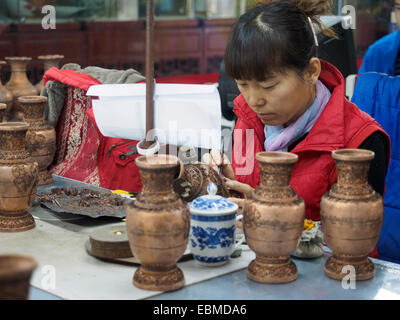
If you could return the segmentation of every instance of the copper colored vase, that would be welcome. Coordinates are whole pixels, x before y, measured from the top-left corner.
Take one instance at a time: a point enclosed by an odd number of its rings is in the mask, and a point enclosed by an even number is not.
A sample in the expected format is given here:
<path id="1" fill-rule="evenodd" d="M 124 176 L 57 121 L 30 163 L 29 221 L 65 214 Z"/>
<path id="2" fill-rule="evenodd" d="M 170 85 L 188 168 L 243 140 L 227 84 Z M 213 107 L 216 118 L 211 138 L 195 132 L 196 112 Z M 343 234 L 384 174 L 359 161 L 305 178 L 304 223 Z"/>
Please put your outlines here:
<path id="1" fill-rule="evenodd" d="M 28 80 L 27 73 L 27 67 L 32 58 L 28 57 L 6 57 L 5 59 L 10 63 L 11 67 L 11 77 L 9 81 L 6 85 L 6 88 L 12 92 L 14 98 L 12 107 L 10 117 L 20 117 L 19 112 L 21 111 L 18 105 L 18 97 L 25 96 L 39 95 L 39 92 L 33 84 Z"/>
<path id="2" fill-rule="evenodd" d="M 31 274 L 37 266 L 37 263 L 35 259 L 29 256 L 21 255 L 0 255 L 0 300 L 27 300 L 29 296 Z"/>
<path id="3" fill-rule="evenodd" d="M 44 73 L 45 73 L 50 69 L 53 67 L 57 67 L 58 69 L 60 61 L 65 57 L 62 55 L 41 55 L 43 56 L 38 56 L 38 60 L 39 60 L 43 61 L 44 67 Z M 36 85 L 36 87 L 40 94 L 44 86 L 43 79 Z"/>
<path id="4" fill-rule="evenodd" d="M 26 96 L 18 98 L 18 101 L 24 116 L 24 121 L 30 125 L 26 138 L 27 144 L 26 146 L 33 159 L 38 162 L 39 168 L 38 185 L 43 185 L 53 183 L 53 178 L 48 168 L 51 164 L 54 158 L 56 150 L 56 136 L 55 129 L 44 120 L 44 109 L 47 102 L 47 98 L 42 96 Z"/>
<path id="5" fill-rule="evenodd" d="M 32 205 L 36 194 L 36 190 L 38 170 L 38 164 L 31 157 L 26 149 L 26 134 L 29 128 L 29 124 L 22 122 L 7 122 L 5 123 L 0 123 L 0 232 L 16 232 L 29 230 L 35 227 L 35 222 L 28 210 Z"/>
<path id="6" fill-rule="evenodd" d="M 135 273 L 133 282 L 136 287 L 147 290 L 164 291 L 176 290 L 184 286 L 184 276 L 182 272 L 177 266 L 177 262 L 183 255 L 187 247 L 190 225 L 190 214 L 188 206 L 173 190 L 172 181 L 179 172 L 180 168 L 180 163 L 177 157 L 169 155 L 139 156 L 135 161 L 140 171 L 143 184 L 143 189 L 133 204 L 127 208 L 127 227 L 129 243 L 133 254 L 142 263 Z"/>
<path id="7" fill-rule="evenodd" d="M 321 200 L 321 217 L 322 227 L 327 245 L 333 252 L 333 256 L 328 259 L 325 265 L 325 272 L 328 277 L 340 280 L 348 274 L 347 266 L 353 266 L 356 273 L 356 280 L 365 280 L 374 277 L 375 271 L 374 265 L 367 257 L 369 253 L 373 251 L 378 241 L 383 220 L 384 210 L 382 197 L 372 189 L 368 182 L 368 174 L 371 161 L 375 156 L 373 151 L 358 149 L 344 149 L 331 152 L 335 160 L 338 176 L 337 183 L 332 186 L 331 190 L 324 195 Z"/>
<path id="8" fill-rule="evenodd" d="M 0 121 L 1 123 L 6 112 L 7 106 L 6 104 L 2 103 L 0 103 Z"/>
<path id="9" fill-rule="evenodd" d="M 7 63 L 4 61 L 0 61 L 0 103 L 2 103 L 6 104 L 7 107 L 5 111 L 1 117 L 0 116 L 0 121 L 5 120 L 7 119 L 7 115 L 10 111 L 12 107 L 13 103 L 13 96 L 10 90 L 9 90 L 4 86 L 3 85 L 1 81 L 1 67 Z"/>
<path id="10" fill-rule="evenodd" d="M 252 280 L 263 283 L 287 283 L 297 279 L 297 267 L 290 259 L 290 255 L 296 248 L 304 227 L 305 209 L 304 202 L 289 185 L 293 167 L 298 159 L 297 155 L 291 153 L 271 152 L 262 152 L 255 155 L 259 164 L 261 179 L 260 185 L 253 191 L 252 195 L 245 203 L 243 226 L 248 245 L 256 254 L 256 259 L 251 262 L 247 269 L 247 275 Z"/>

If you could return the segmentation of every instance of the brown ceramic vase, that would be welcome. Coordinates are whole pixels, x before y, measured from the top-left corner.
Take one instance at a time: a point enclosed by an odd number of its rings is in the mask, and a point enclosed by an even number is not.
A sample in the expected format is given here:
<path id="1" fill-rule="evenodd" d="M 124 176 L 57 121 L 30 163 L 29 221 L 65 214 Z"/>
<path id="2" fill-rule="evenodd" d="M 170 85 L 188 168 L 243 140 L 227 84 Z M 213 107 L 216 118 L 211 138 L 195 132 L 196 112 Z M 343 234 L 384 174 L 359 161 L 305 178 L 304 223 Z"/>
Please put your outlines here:
<path id="1" fill-rule="evenodd" d="M 7 105 L 3 103 L 0 103 L 0 122 L 4 121 L 3 120 L 3 118 L 5 115 L 7 107 Z"/>
<path id="2" fill-rule="evenodd" d="M 170 155 L 139 156 L 135 162 L 140 171 L 144 189 L 138 195 L 134 203 L 127 208 L 127 229 L 130 246 L 132 253 L 140 261 L 141 265 L 134 274 L 133 282 L 136 287 L 147 290 L 164 291 L 171 291 L 183 287 L 185 283 L 183 273 L 177 266 L 177 262 L 183 255 L 187 247 L 190 225 L 190 214 L 188 206 L 174 191 L 172 185 L 173 178 L 180 172 L 180 163 L 177 157 Z"/>
<path id="3" fill-rule="evenodd" d="M 6 57 L 5 59 L 10 63 L 11 67 L 11 77 L 9 81 L 6 85 L 6 88 L 12 92 L 13 96 L 13 105 L 9 117 L 19 117 L 19 112 L 21 112 L 18 103 L 18 98 L 22 96 L 32 96 L 40 94 L 34 85 L 28 80 L 27 73 L 27 67 L 29 63 L 32 59 L 29 57 Z"/>
<path id="4" fill-rule="evenodd" d="M 48 168 L 51 164 L 54 158 L 56 150 L 56 133 L 54 127 L 50 126 L 47 121 L 44 120 L 44 110 L 47 102 L 47 98 L 42 96 L 27 96 L 18 98 L 19 105 L 24 116 L 24 121 L 30 125 L 26 138 L 27 143 L 26 146 L 33 159 L 38 162 L 39 168 L 38 185 L 45 185 L 53 182 L 52 176 Z"/>
<path id="5" fill-rule="evenodd" d="M 35 222 L 28 210 L 32 205 L 36 195 L 36 191 L 38 171 L 38 164 L 31 157 L 26 149 L 26 134 L 29 128 L 29 124 L 22 122 L 7 122 L 5 123 L 0 123 L 0 232 L 17 232 L 29 230 L 35 227 Z"/>
<path id="6" fill-rule="evenodd" d="M 356 280 L 365 280 L 374 277 L 375 273 L 374 265 L 367 257 L 369 253 L 373 251 L 378 241 L 383 220 L 384 210 L 382 197 L 368 184 L 368 174 L 371 160 L 375 157 L 373 151 L 358 149 L 344 149 L 331 152 L 335 160 L 338 176 L 337 183 L 332 186 L 331 190 L 324 195 L 321 200 L 321 217 L 322 227 L 327 245 L 333 252 L 333 256 L 328 259 L 324 269 L 327 276 L 334 279 L 341 280 L 349 273 L 344 271 L 343 267 L 351 265 L 355 268 Z"/>
<path id="7" fill-rule="evenodd" d="M 0 116 L 0 121 L 5 120 L 7 119 L 7 115 L 10 111 L 12 107 L 13 103 L 13 95 L 10 90 L 9 90 L 4 86 L 3 85 L 1 81 L 1 68 L 7 63 L 4 61 L 0 61 L 0 103 L 2 103 L 6 104 L 7 107 L 5 113 L 4 112 L 1 118 Z"/>
<path id="8" fill-rule="evenodd" d="M 45 73 L 50 69 L 53 67 L 57 67 L 58 69 L 60 61 L 65 57 L 62 55 L 41 55 L 43 56 L 38 56 L 38 60 L 42 61 L 44 66 L 44 73 Z M 36 87 L 40 94 L 44 86 L 43 79 L 36 85 Z"/>
<path id="9" fill-rule="evenodd" d="M 0 300 L 27 300 L 29 296 L 30 285 L 30 281 L 33 271 L 37 267 L 37 263 L 35 259 L 29 256 L 21 255 L 0 255 Z"/>
<path id="10" fill-rule="evenodd" d="M 251 262 L 247 269 L 247 276 L 252 280 L 262 283 L 286 283 L 296 280 L 298 275 L 296 265 L 290 260 L 290 255 L 296 248 L 304 227 L 305 209 L 304 202 L 289 185 L 293 167 L 298 159 L 297 155 L 291 153 L 275 152 L 262 152 L 255 155 L 259 164 L 261 179 L 260 185 L 255 189 L 250 197 L 246 200 L 245 205 L 243 223 L 246 240 L 249 246 L 256 254 L 256 259 Z"/>

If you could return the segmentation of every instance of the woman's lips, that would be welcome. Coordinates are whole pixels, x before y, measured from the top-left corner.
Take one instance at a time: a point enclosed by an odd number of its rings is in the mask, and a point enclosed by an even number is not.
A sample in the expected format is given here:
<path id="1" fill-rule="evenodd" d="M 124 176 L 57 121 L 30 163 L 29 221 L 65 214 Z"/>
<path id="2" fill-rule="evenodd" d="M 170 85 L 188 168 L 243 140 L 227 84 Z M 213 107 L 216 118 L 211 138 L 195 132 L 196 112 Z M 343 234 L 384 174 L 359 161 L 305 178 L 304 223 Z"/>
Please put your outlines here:
<path id="1" fill-rule="evenodd" d="M 275 114 L 271 113 L 267 113 L 263 114 L 257 114 L 257 115 L 260 119 L 264 119 L 266 120 L 271 119 L 275 117 Z"/>

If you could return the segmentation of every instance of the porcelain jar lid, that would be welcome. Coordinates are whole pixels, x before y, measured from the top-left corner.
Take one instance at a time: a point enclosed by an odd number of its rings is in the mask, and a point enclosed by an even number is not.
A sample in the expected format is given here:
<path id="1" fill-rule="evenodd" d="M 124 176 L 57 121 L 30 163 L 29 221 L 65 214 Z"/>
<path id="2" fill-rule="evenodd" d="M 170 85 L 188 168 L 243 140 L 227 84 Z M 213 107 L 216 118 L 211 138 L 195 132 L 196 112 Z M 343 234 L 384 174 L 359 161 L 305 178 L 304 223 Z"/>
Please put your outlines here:
<path id="1" fill-rule="evenodd" d="M 237 211 L 238 205 L 227 199 L 222 196 L 216 195 L 218 188 L 215 183 L 210 183 L 207 188 L 208 195 L 204 195 L 197 198 L 188 204 L 191 212 L 191 213 L 198 214 L 209 215 L 228 214 Z"/>

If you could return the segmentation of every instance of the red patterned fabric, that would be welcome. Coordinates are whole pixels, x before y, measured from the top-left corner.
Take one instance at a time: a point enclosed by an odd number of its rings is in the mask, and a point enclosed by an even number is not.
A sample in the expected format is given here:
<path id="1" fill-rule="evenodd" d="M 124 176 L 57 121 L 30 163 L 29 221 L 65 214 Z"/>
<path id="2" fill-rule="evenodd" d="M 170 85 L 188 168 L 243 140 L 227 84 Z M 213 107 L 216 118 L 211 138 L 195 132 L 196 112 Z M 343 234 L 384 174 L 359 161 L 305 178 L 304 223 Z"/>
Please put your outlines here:
<path id="1" fill-rule="evenodd" d="M 87 115 L 86 111 L 91 108 L 91 99 L 86 96 L 86 92 L 91 85 L 101 84 L 97 80 L 86 75 L 81 74 L 71 70 L 59 70 L 56 68 L 52 68 L 44 75 L 44 82 L 50 81 L 58 81 L 64 84 L 69 85 L 66 89 L 66 95 L 63 110 L 58 121 L 56 128 L 56 137 L 57 149 L 55 157 L 55 163 L 51 169 L 52 173 L 65 177 L 100 186 L 100 179 L 97 164 L 97 151 L 100 144 L 100 140 L 96 129 L 92 122 Z"/>

